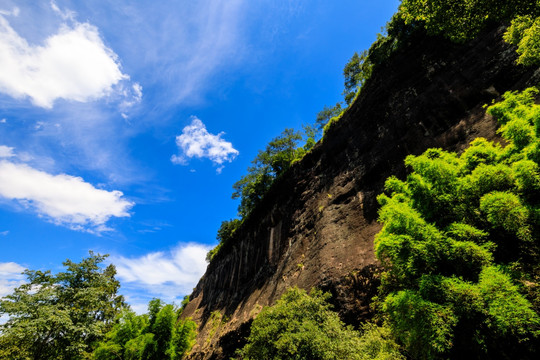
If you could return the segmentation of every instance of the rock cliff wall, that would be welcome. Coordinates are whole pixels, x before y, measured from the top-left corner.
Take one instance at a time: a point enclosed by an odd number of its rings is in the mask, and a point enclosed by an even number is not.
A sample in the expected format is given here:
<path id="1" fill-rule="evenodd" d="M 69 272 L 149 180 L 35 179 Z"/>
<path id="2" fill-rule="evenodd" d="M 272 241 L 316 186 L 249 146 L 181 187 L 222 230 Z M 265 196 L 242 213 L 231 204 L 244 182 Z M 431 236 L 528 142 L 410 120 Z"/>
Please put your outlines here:
<path id="1" fill-rule="evenodd" d="M 474 40 L 462 45 L 453 44 L 442 39 L 418 35 L 386 62 L 377 68 L 357 99 L 340 120 L 330 128 L 323 140 L 276 182 L 263 202 L 250 216 L 236 234 L 236 241 L 221 249 L 194 290 L 183 316 L 192 318 L 200 324 L 198 339 L 189 359 L 229 359 L 248 333 L 250 321 L 264 306 L 273 304 L 288 287 L 295 286 L 307 289 L 317 286 L 332 292 L 336 308 L 346 322 L 355 325 L 370 316 L 369 302 L 377 287 L 377 264 L 373 250 L 374 235 L 378 232 L 376 196 L 381 193 L 384 181 L 390 175 L 405 176 L 403 161 L 407 154 L 419 154 L 431 146 L 460 151 L 473 139 L 480 136 L 496 140 L 496 124 L 484 111 L 483 106 L 506 91 L 524 88 L 540 82 L 540 70 L 515 66 L 515 51 L 502 41 L 503 26 L 486 32 Z"/>

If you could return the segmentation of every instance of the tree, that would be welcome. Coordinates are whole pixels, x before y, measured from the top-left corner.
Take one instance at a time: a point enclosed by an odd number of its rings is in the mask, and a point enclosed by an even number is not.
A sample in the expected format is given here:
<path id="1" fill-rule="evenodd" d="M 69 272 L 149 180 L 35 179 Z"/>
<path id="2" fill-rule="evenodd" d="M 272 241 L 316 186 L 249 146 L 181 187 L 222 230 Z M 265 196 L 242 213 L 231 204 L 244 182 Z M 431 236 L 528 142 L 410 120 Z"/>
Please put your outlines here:
<path id="1" fill-rule="evenodd" d="M 382 206 L 378 216 L 383 226 L 375 241 L 376 255 L 385 267 L 379 300 L 382 313 L 396 336 L 414 358 L 423 359 L 454 358 L 534 358 L 538 356 L 540 318 L 538 314 L 539 294 L 531 289 L 538 289 L 540 269 L 540 106 L 534 103 L 539 90 L 532 88 L 520 93 L 506 93 L 503 101 L 487 109 L 501 124 L 499 131 L 507 142 L 506 148 L 481 138 L 474 140 L 461 155 L 439 149 L 430 149 L 420 156 L 408 156 L 404 163 L 412 170 L 405 181 L 392 177 L 385 182 L 385 193 L 377 198 Z"/>
<path id="2" fill-rule="evenodd" d="M 317 114 L 316 119 L 316 124 L 317 128 L 320 132 L 324 127 L 332 118 L 337 117 L 341 114 L 344 109 L 342 108 L 341 104 L 343 103 L 339 102 L 333 107 L 324 106 L 323 110 L 322 110 Z"/>
<path id="3" fill-rule="evenodd" d="M 126 360 L 181 360 L 194 344 L 196 333 L 196 324 L 190 320 L 179 321 L 182 309 L 170 304 L 165 304 L 159 299 L 152 299 L 148 305 L 148 314 L 136 315 L 132 310 L 126 309 L 121 313 L 112 329 L 98 345 L 93 355 L 95 360 L 107 360 L 111 359 Z"/>
<path id="4" fill-rule="evenodd" d="M 15 289 L 13 293 L 0 300 L 0 313 L 9 317 L 5 324 L 0 325 L 0 358 L 9 359 L 80 359 L 88 356 L 96 342 L 100 340 L 111 327 L 115 316 L 125 305 L 123 297 L 117 294 L 120 284 L 115 278 L 116 271 L 114 265 L 103 268 L 99 265 L 108 257 L 90 252 L 90 256 L 77 263 L 67 260 L 62 264 L 68 269 L 55 275 L 48 271 L 40 271 L 26 270 L 27 282 Z"/>
<path id="5" fill-rule="evenodd" d="M 240 225 L 241 225 L 242 221 L 238 219 L 230 219 L 232 220 L 222 222 L 220 227 L 217 233 L 216 238 L 219 242 L 217 246 L 209 251 L 207 254 L 206 259 L 207 262 L 211 262 L 214 257 L 219 251 L 223 245 L 231 241 L 234 234 Z"/>
<path id="6" fill-rule="evenodd" d="M 385 330 L 370 324 L 365 326 L 363 335 L 342 323 L 337 314 L 331 310 L 331 306 L 327 301 L 330 295 L 314 289 L 310 294 L 297 288 L 290 288 L 273 307 L 265 307 L 252 323 L 247 345 L 237 353 L 243 359 L 253 359 L 282 360 L 291 359 L 305 360 L 366 359 L 403 359 L 396 344 L 388 338 L 388 334 Z"/>
<path id="7" fill-rule="evenodd" d="M 540 64 L 540 17 L 535 17 L 528 15 L 524 16 L 519 16 L 515 18 L 504 36 L 505 40 L 513 45 L 517 46 L 517 52 L 519 55 L 517 62 L 527 66 Z"/>
<path id="8" fill-rule="evenodd" d="M 300 133 L 289 128 L 283 131 L 281 135 L 271 140 L 264 151 L 260 151 L 256 157 L 252 162 L 253 165 L 248 168 L 248 173 L 233 185 L 234 191 L 232 197 L 234 199 L 240 198 L 239 213 L 242 218 L 246 217 L 262 199 L 267 192 L 274 180 L 286 171 L 294 160 L 298 157 L 298 144 L 302 137 Z"/>
<path id="9" fill-rule="evenodd" d="M 350 105 L 356 94 L 371 74 L 371 64 L 368 59 L 368 51 L 363 51 L 359 56 L 356 51 L 344 68 L 343 72 L 344 80 L 344 99 L 347 105 Z"/>

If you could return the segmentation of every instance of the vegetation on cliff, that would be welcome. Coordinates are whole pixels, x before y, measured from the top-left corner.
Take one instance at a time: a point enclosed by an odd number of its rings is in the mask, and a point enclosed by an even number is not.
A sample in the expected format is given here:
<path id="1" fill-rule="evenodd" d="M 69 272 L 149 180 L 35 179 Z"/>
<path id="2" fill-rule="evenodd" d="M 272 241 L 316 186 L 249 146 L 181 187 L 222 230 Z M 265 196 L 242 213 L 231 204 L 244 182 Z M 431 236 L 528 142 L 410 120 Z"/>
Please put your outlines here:
<path id="1" fill-rule="evenodd" d="M 504 146 L 478 137 L 462 155 L 432 148 L 419 156 L 408 156 L 405 163 L 412 171 L 404 182 L 392 176 L 386 181 L 385 193 L 378 197 L 381 208 L 379 213 L 383 228 L 376 238 L 375 245 L 377 256 L 385 268 L 379 295 L 374 303 L 379 315 L 375 320 L 383 326 L 367 325 L 385 335 L 384 340 L 392 343 L 393 338 L 407 357 L 422 359 L 467 358 L 536 358 L 540 342 L 540 114 L 540 106 L 534 104 L 539 90 L 531 88 L 519 93 L 506 93 L 503 101 L 486 109 L 501 125 L 499 132 L 506 142 Z M 351 77 L 359 79 L 357 91 L 368 78 L 374 66 L 386 60 L 410 34 L 420 31 L 433 35 L 442 35 L 458 43 L 471 39 L 489 24 L 510 23 L 503 39 L 516 46 L 518 57 L 517 64 L 528 65 L 540 64 L 540 2 L 528 0 L 513 2 L 490 0 L 466 0 L 458 2 L 423 0 L 403 0 L 399 11 L 388 25 L 388 33 L 377 40 L 367 53 L 355 54 L 346 68 Z M 299 325 L 313 314 L 307 305 L 297 310 L 298 295 L 291 289 L 275 306 L 264 310 L 254 322 L 246 347 L 238 353 L 246 358 L 297 359 L 326 359 L 324 350 L 334 348 L 330 340 L 322 345 L 317 334 L 336 332 L 323 329 L 334 321 L 319 316 L 318 326 Z M 325 107 L 319 117 L 328 121 L 325 130 L 338 120 L 342 108 L 339 102 L 334 108 Z M 345 338 L 351 352 L 341 358 L 361 358 L 355 345 L 363 336 L 356 334 Z M 348 104 L 351 99 L 350 86 L 344 94 Z M 339 346 L 335 346 L 334 354 L 339 353 Z M 303 344 L 298 347 L 289 344 Z"/>
<path id="2" fill-rule="evenodd" d="M 322 129 L 326 133 L 339 119 L 358 94 L 376 67 L 383 63 L 409 39 L 417 33 L 424 31 L 432 35 L 442 35 L 456 42 L 462 42 L 472 38 L 490 24 L 512 21 L 504 36 L 506 41 L 517 46 L 518 64 L 531 65 L 540 63 L 540 4 L 534 0 L 520 0 L 513 2 L 502 0 L 468 0 L 458 1 L 420 0 L 403 0 L 398 11 L 387 25 L 384 34 L 380 34 L 369 50 L 354 54 L 343 69 L 344 83 L 343 95 L 346 108 L 342 101 L 331 107 L 325 106 L 317 115 L 315 123 L 304 128 L 303 133 L 286 128 L 281 135 L 271 140 L 264 151 L 260 151 L 248 169 L 248 173 L 234 184 L 233 199 L 240 199 L 239 214 L 241 219 L 247 217 L 267 193 L 274 180 L 282 174 L 296 161 L 312 148 Z"/>
<path id="3" fill-rule="evenodd" d="M 379 213 L 383 228 L 375 240 L 376 255 L 385 267 L 379 300 L 379 307 L 383 318 L 398 340 L 412 357 L 422 359 L 471 357 L 478 358 L 531 357 L 538 349 L 540 330 L 540 283 L 540 106 L 533 103 L 539 90 L 531 88 L 521 93 L 506 93 L 503 101 L 487 109 L 501 124 L 500 133 L 507 142 L 505 147 L 478 137 L 461 155 L 433 148 L 418 156 L 407 156 L 405 163 L 412 171 L 404 182 L 392 176 L 385 184 L 385 193 L 378 198 L 381 208 Z"/>
<path id="4" fill-rule="evenodd" d="M 540 92 L 534 87 L 521 92 L 508 92 L 503 96 L 504 100 L 489 107 L 486 111 L 500 122 L 499 132 L 506 142 L 505 146 L 477 137 L 461 155 L 433 148 L 418 156 L 407 156 L 405 163 L 412 170 L 404 181 L 391 176 L 385 183 L 385 193 L 378 197 L 381 208 L 379 214 L 383 227 L 375 241 L 376 254 L 383 266 L 382 283 L 374 303 L 377 312 L 376 323 L 364 324 L 361 333 L 344 326 L 326 302 L 329 296 L 315 290 L 309 295 L 297 289 L 290 289 L 274 306 L 265 308 L 253 322 L 247 344 L 237 355 L 244 359 L 389 359 L 404 356 L 415 359 L 510 358 L 537 358 L 540 340 L 540 106 L 534 103 Z"/>
<path id="5" fill-rule="evenodd" d="M 405 358 L 399 353 L 398 346 L 390 339 L 388 329 L 378 327 L 370 324 L 365 326 L 362 332 L 355 331 L 352 327 L 344 325 L 327 301 L 330 295 L 314 290 L 309 294 L 297 288 L 290 288 L 273 307 L 265 307 L 253 322 L 248 342 L 243 349 L 239 350 L 237 355 L 244 359 L 272 359 L 279 360 L 294 359 L 349 360 L 388 359 L 398 360 Z"/>

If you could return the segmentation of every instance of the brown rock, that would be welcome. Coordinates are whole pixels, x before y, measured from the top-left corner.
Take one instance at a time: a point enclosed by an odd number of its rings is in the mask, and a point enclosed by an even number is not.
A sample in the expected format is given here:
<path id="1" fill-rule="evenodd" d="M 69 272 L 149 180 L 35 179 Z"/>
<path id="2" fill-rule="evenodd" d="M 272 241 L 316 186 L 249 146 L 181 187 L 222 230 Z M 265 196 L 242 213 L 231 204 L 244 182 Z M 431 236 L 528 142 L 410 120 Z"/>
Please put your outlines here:
<path id="1" fill-rule="evenodd" d="M 356 325 L 371 316 L 369 303 L 377 287 L 377 265 L 373 249 L 373 239 L 378 230 L 376 196 L 382 192 L 385 179 L 390 175 L 405 176 L 403 161 L 408 154 L 419 154 L 432 146 L 461 152 L 474 137 L 496 138 L 496 124 L 485 112 L 482 106 L 508 90 L 521 89 L 539 82 L 539 69 L 515 66 L 516 52 L 502 40 L 503 26 L 483 33 L 478 38 L 463 45 L 452 44 L 442 39 L 420 35 L 376 69 L 357 99 L 340 120 L 329 129 L 323 141 L 275 182 L 265 199 L 236 233 L 236 239 L 218 253 L 195 289 L 183 316 L 192 318 L 200 324 L 198 339 L 189 359 L 228 359 L 244 342 L 243 338 L 249 334 L 250 321 L 264 306 L 273 304 L 288 287 L 295 286 L 307 289 L 319 287 L 331 292 L 336 309 L 347 323 Z"/>

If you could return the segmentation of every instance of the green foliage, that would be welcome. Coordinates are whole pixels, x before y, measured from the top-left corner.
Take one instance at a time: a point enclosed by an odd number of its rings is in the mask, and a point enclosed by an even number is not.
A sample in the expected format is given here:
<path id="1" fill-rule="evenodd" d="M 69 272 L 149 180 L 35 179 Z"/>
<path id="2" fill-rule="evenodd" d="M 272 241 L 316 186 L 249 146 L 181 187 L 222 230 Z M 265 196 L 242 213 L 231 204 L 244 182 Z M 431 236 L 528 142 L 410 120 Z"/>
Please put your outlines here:
<path id="1" fill-rule="evenodd" d="M 115 316 L 125 306 L 123 297 L 117 294 L 120 284 L 115 278 L 116 271 L 114 266 L 110 265 L 104 268 L 100 266 L 107 256 L 90 252 L 90 256 L 77 263 L 67 260 L 63 263 L 67 270 L 54 275 L 49 271 L 40 271 L 26 270 L 27 282 L 14 290 L 14 292 L 0 300 L 0 314 L 10 316 L 5 324 L 0 325 L 0 359 L 83 359 L 92 351 L 95 342 L 101 340 L 112 325 Z"/>
<path id="2" fill-rule="evenodd" d="M 393 331 L 411 355 L 415 358 L 432 358 L 437 354 L 445 351 L 452 345 L 453 337 L 453 328 L 457 322 L 457 318 L 449 306 L 441 305 L 433 302 L 427 301 L 416 292 L 409 290 L 404 290 L 389 294 L 385 300 L 382 310 L 387 314 Z"/>
<path id="3" fill-rule="evenodd" d="M 286 171 L 290 167 L 293 160 L 299 156 L 298 145 L 302 138 L 301 133 L 290 129 L 285 129 L 281 135 L 271 140 L 264 151 L 260 151 L 248 169 L 248 173 L 233 185 L 234 191 L 232 198 L 235 199 L 240 198 L 239 214 L 242 218 L 246 217 L 256 206 L 262 199 L 269 189 L 274 180 Z"/>
<path id="4" fill-rule="evenodd" d="M 399 14 L 407 24 L 416 22 L 422 23 L 430 34 L 441 34 L 455 41 L 461 42 L 471 38 L 478 34 L 487 24 L 495 22 L 508 21 L 520 15 L 526 15 L 539 16 L 540 6 L 536 0 L 462 0 L 458 1 L 438 0 L 402 0 L 399 10 Z"/>
<path id="5" fill-rule="evenodd" d="M 339 117 L 343 111 L 342 105 L 341 103 L 337 103 L 334 107 L 330 107 L 326 106 L 317 114 L 316 119 L 316 125 L 319 130 L 322 130 L 325 126 L 330 120 L 331 119 L 335 117 Z"/>
<path id="6" fill-rule="evenodd" d="M 327 301 L 330 295 L 315 290 L 308 294 L 304 291 L 297 288 L 293 288 L 288 290 L 274 306 L 264 308 L 253 322 L 246 346 L 237 353 L 243 359 L 307 359 L 311 360 L 336 359 L 402 359 L 397 346 L 391 339 L 387 328 L 380 328 L 370 324 L 365 326 L 363 335 L 342 323 L 336 313 L 332 312 Z"/>
<path id="7" fill-rule="evenodd" d="M 121 313 L 116 322 L 104 341 L 100 342 L 93 354 L 93 359 L 100 360 L 116 359 L 123 360 L 180 360 L 186 355 L 194 344 L 196 333 L 196 324 L 190 320 L 179 321 L 179 317 L 182 309 L 169 304 L 164 304 L 160 299 L 154 299 L 149 302 L 148 309 L 148 314 L 136 315 L 133 311 L 126 309 Z"/>
<path id="8" fill-rule="evenodd" d="M 207 254 L 206 259 L 207 262 L 210 262 L 219 251 L 224 244 L 228 243 L 232 240 L 233 236 L 236 231 L 241 225 L 242 221 L 238 219 L 230 219 L 232 220 L 222 222 L 220 227 L 218 230 L 216 238 L 219 242 L 217 246 L 209 251 Z"/>
<path id="9" fill-rule="evenodd" d="M 505 147 L 478 138 L 460 155 L 432 148 L 421 155 L 407 157 L 405 163 L 412 171 L 404 182 L 392 176 L 385 183 L 385 193 L 377 197 L 381 206 L 379 217 L 384 226 L 375 239 L 376 254 L 387 270 L 383 275 L 379 306 L 393 333 L 414 358 L 429 359 L 466 356 L 471 357 L 531 357 L 538 345 L 540 318 L 531 305 L 539 303 L 538 293 L 527 290 L 537 288 L 540 271 L 540 223 L 537 216 L 540 205 L 540 178 L 538 150 L 540 139 L 540 106 L 533 103 L 538 90 L 528 89 L 521 93 L 506 93 L 503 101 L 488 108 L 488 112 L 497 118 L 502 125 L 499 131 L 508 143 Z"/>
<path id="10" fill-rule="evenodd" d="M 517 53 L 519 54 L 518 63 L 525 65 L 538 65 L 540 62 L 540 17 L 533 18 L 532 16 L 519 16 L 514 19 L 504 37 L 506 41 L 516 46 L 517 46 Z"/>
<path id="11" fill-rule="evenodd" d="M 489 23 L 512 21 L 511 25 L 504 36 L 506 41 L 516 46 L 519 56 L 518 63 L 526 65 L 540 65 L 540 3 L 536 0 L 465 0 L 455 1 L 433 0 L 402 0 L 399 10 L 398 15 L 406 24 L 422 24 L 430 34 L 441 34 L 454 41 L 461 42 L 473 38 Z"/>
<path id="12" fill-rule="evenodd" d="M 344 90 L 343 95 L 345 101 L 349 106 L 356 94 L 368 78 L 370 77 L 372 69 L 372 65 L 368 58 L 368 51 L 363 51 L 359 56 L 356 51 L 354 54 L 345 66 L 343 71 L 344 81 Z"/>

